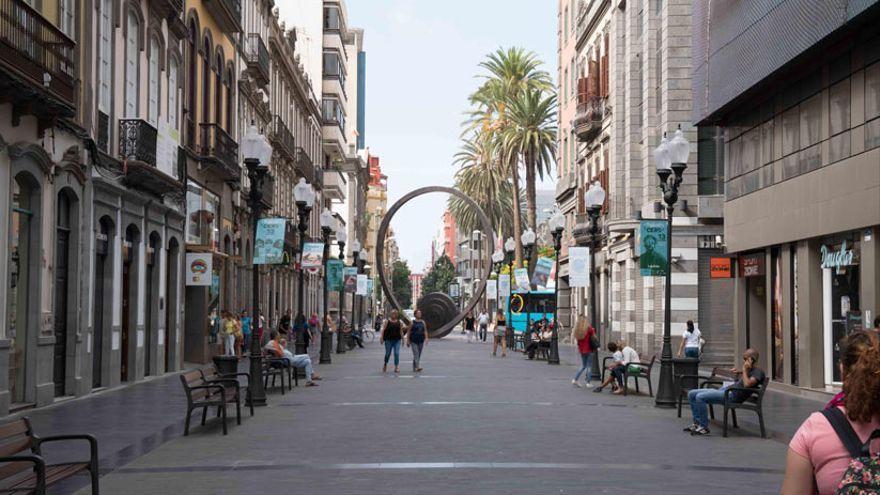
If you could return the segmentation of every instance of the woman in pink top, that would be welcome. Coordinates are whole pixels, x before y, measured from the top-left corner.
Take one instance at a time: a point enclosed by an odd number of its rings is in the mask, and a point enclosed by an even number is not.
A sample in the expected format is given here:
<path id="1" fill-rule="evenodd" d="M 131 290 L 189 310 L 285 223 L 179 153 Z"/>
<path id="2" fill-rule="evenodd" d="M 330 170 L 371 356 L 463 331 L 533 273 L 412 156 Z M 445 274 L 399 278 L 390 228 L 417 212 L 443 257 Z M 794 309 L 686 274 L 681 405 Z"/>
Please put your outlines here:
<path id="1" fill-rule="evenodd" d="M 790 443 L 785 476 L 782 489 L 782 495 L 798 495 L 816 493 L 816 487 L 820 495 L 833 494 L 849 465 L 851 457 L 826 417 L 821 412 L 812 414 L 801 426 Z M 847 418 L 862 442 L 866 442 L 872 433 L 880 427 L 880 338 L 876 333 L 861 331 L 852 334 L 841 341 L 841 375 L 843 379 L 843 404 L 838 407 L 846 413 Z M 880 439 L 872 447 L 872 453 L 880 452 Z"/>

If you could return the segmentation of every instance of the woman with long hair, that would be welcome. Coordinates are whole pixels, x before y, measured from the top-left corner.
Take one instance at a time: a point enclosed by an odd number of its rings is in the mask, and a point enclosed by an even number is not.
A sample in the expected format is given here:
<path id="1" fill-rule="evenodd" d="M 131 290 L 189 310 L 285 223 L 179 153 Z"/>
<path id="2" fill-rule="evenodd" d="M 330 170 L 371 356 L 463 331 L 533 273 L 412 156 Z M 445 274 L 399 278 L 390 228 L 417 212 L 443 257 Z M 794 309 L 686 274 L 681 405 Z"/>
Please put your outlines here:
<path id="1" fill-rule="evenodd" d="M 505 312 L 498 308 L 495 319 L 494 339 L 492 356 L 495 357 L 497 354 L 497 349 L 500 343 L 502 350 L 502 357 L 506 357 L 506 338 L 507 325 Z"/>
<path id="2" fill-rule="evenodd" d="M 396 309 L 391 312 L 389 319 L 385 321 L 379 336 L 380 343 L 384 343 L 385 349 L 384 362 L 382 370 L 383 374 L 387 371 L 387 367 L 390 357 L 393 351 L 394 359 L 395 373 L 399 373 L 399 357 L 401 340 L 405 331 L 404 323 L 399 319 L 399 314 Z"/>
<path id="3" fill-rule="evenodd" d="M 413 356 L 413 372 L 420 372 L 423 370 L 420 366 L 420 360 L 424 347 L 429 339 L 426 322 L 422 318 L 422 313 L 420 309 L 416 309 L 414 313 L 414 318 L 407 332 L 407 338 L 408 344 L 411 348 Z"/>
<path id="4" fill-rule="evenodd" d="M 594 327 L 588 324 L 585 318 L 579 318 L 576 324 L 575 333 L 578 348 L 581 358 L 582 365 L 572 379 L 572 384 L 576 387 L 580 387 L 579 380 L 581 374 L 585 374 L 585 385 L 590 388 L 591 384 L 592 361 L 594 358 L 594 354 L 598 349 L 593 347 L 596 332 Z"/>
<path id="5" fill-rule="evenodd" d="M 840 368 L 843 385 L 843 394 L 840 402 L 820 412 L 813 413 L 801 426 L 789 444 L 786 469 L 782 490 L 782 495 L 797 495 L 815 493 L 822 495 L 835 493 L 839 486 L 854 481 L 861 491 L 851 493 L 877 493 L 880 488 L 880 479 L 868 477 L 867 482 L 860 474 L 857 480 L 851 478 L 853 467 L 860 469 L 861 464 L 857 461 L 851 463 L 856 457 L 844 444 L 851 443 L 858 447 L 867 446 L 876 461 L 880 447 L 880 359 L 880 336 L 871 331 L 857 331 L 840 341 Z"/>

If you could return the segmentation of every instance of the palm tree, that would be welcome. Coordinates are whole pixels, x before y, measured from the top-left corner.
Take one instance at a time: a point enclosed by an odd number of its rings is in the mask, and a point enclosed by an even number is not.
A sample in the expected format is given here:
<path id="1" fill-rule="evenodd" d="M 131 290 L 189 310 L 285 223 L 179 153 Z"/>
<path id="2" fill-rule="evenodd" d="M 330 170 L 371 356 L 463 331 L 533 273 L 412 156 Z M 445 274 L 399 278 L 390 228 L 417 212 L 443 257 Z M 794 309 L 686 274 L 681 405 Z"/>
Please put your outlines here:
<path id="1" fill-rule="evenodd" d="M 511 102 L 508 113 L 511 124 L 505 128 L 502 137 L 504 150 L 512 155 L 508 159 L 513 160 L 516 156 L 520 158 L 525 170 L 526 180 L 526 197 L 528 226 L 537 231 L 536 216 L 536 178 L 543 179 L 545 173 L 551 173 L 555 158 L 557 128 L 555 124 L 556 118 L 556 96 L 554 92 L 537 89 L 527 89 Z"/>
<path id="2" fill-rule="evenodd" d="M 548 73 L 540 68 L 542 63 L 533 52 L 514 47 L 506 50 L 500 48 L 479 65 L 486 71 L 484 84 L 470 97 L 473 108 L 465 125 L 467 130 L 477 131 L 496 156 L 498 168 L 506 170 L 510 177 L 512 184 L 514 218 L 513 219 L 513 235 L 516 246 L 515 258 L 517 266 L 522 267 L 520 188 L 519 183 L 519 156 L 505 147 L 503 136 L 507 127 L 511 125 L 510 109 L 521 94 L 530 90 L 552 91 L 552 82 Z"/>

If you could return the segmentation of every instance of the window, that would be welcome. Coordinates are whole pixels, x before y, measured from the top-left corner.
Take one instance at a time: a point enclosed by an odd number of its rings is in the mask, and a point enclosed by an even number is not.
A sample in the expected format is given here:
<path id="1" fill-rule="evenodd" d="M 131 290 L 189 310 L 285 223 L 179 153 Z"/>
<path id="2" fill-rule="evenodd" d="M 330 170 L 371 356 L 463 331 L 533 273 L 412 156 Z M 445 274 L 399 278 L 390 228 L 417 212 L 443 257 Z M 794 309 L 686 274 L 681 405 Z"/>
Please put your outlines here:
<path id="1" fill-rule="evenodd" d="M 125 118 L 138 118 L 138 90 L 139 58 L 138 41 L 139 22 L 135 13 L 128 12 L 127 20 L 126 45 L 125 80 L 125 109 L 124 114 Z"/>
<path id="2" fill-rule="evenodd" d="M 323 100 L 322 111 L 324 122 L 330 124 L 337 124 L 345 132 L 345 116 L 344 109 L 337 99 L 333 98 L 328 98 Z"/>
<path id="3" fill-rule="evenodd" d="M 215 74 L 215 82 L 214 86 L 215 90 L 214 97 L 215 95 L 214 108 L 214 121 L 218 126 L 222 125 L 223 121 L 222 117 L 223 113 L 223 79 L 222 75 L 223 71 L 223 61 L 222 54 L 218 52 L 216 57 Z"/>
<path id="4" fill-rule="evenodd" d="M 346 78 L 345 69 L 339 53 L 334 51 L 327 51 L 323 53 L 323 78 L 338 78 L 344 90 Z"/>
<path id="5" fill-rule="evenodd" d="M 325 7 L 324 10 L 324 26 L 323 26 L 325 30 L 341 30 L 342 26 L 340 12 L 338 7 Z"/>
<path id="6" fill-rule="evenodd" d="M 74 7 L 74 0 L 61 0 L 59 3 L 59 17 L 61 30 L 70 38 L 75 39 L 75 23 L 74 18 L 75 14 Z"/>
<path id="7" fill-rule="evenodd" d="M 188 181 L 187 190 L 187 209 L 188 213 L 186 228 L 186 243 L 204 246 L 209 246 L 216 251 L 219 238 L 219 222 L 220 202 L 218 196 L 192 181 Z"/>
<path id="8" fill-rule="evenodd" d="M 210 41 L 206 38 L 204 42 L 204 51 L 202 59 L 203 66 L 202 75 L 202 92 L 203 96 L 202 100 L 202 123 L 209 123 L 211 118 L 210 107 L 211 72 L 210 63 L 210 56 L 211 50 Z"/>
<path id="9" fill-rule="evenodd" d="M 227 71 L 226 84 L 226 129 L 229 134 L 232 135 L 233 131 L 234 97 L 233 84 L 234 74 L 232 67 L 229 67 Z"/>
<path id="10" fill-rule="evenodd" d="M 566 41 L 568 37 L 570 27 L 569 20 L 569 10 L 567 6 L 564 11 L 563 18 L 564 25 L 563 34 L 563 41 Z"/>
<path id="11" fill-rule="evenodd" d="M 111 21 L 112 11 L 112 0 L 102 0 L 101 5 L 100 17 L 99 74 L 100 80 L 99 93 L 99 109 L 106 114 L 110 113 L 112 84 L 111 77 L 112 43 L 112 25 Z"/>
<path id="12" fill-rule="evenodd" d="M 149 86 L 148 105 L 148 122 L 155 127 L 158 127 L 159 103 L 159 44 L 155 37 L 151 37 L 150 42 L 150 52 L 148 82 Z"/>
<path id="13" fill-rule="evenodd" d="M 168 101 L 168 119 L 169 127 L 174 130 L 178 130 L 178 103 L 177 99 L 178 91 L 178 64 L 177 60 L 173 58 L 169 58 L 168 71 L 168 87 L 167 91 Z"/>
<path id="14" fill-rule="evenodd" d="M 871 149 L 880 146 L 880 113 L 880 61 L 869 66 L 865 70 L 865 149 Z"/>

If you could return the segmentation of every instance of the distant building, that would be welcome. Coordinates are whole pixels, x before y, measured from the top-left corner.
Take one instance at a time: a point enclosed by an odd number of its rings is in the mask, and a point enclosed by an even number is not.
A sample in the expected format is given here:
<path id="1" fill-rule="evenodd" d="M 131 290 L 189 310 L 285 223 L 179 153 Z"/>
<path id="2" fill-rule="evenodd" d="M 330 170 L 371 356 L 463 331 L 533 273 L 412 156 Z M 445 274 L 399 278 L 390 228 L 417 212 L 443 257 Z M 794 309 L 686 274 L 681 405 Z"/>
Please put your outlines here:
<path id="1" fill-rule="evenodd" d="M 419 273 L 410 273 L 410 279 L 412 286 L 412 299 L 414 303 L 420 299 L 422 295 L 422 281 L 425 274 Z"/>

